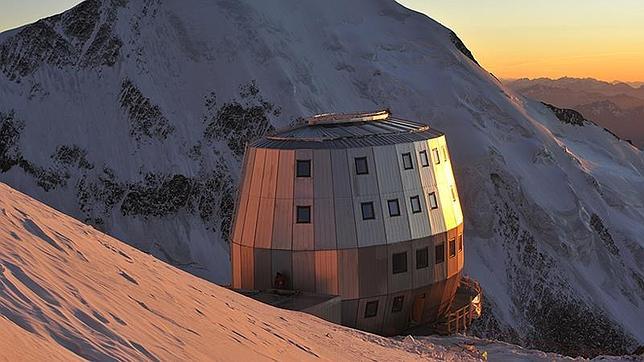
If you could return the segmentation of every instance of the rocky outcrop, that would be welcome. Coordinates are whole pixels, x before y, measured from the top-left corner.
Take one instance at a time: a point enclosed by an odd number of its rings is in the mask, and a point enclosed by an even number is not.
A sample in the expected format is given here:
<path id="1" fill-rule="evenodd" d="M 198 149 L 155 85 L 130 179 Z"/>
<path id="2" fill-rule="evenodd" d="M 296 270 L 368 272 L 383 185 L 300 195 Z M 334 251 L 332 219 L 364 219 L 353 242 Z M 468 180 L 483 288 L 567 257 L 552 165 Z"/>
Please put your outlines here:
<path id="1" fill-rule="evenodd" d="M 549 108 L 561 122 L 578 126 L 584 126 L 585 123 L 590 122 L 584 118 L 582 114 L 576 111 L 571 109 L 559 108 L 553 105 L 546 103 L 542 102 L 542 104 Z"/>

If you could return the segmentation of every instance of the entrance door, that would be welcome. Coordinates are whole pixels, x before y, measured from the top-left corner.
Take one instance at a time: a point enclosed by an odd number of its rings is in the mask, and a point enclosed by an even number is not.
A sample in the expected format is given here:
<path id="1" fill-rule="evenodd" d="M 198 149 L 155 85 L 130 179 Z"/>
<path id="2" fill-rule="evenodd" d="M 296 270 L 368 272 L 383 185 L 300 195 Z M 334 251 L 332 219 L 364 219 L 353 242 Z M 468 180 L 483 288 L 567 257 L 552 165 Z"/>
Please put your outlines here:
<path id="1" fill-rule="evenodd" d="M 411 316 L 412 322 L 418 324 L 422 322 L 422 318 L 424 309 L 425 299 L 425 293 L 422 294 L 418 295 L 417 295 L 414 300 L 412 307 L 412 312 Z"/>

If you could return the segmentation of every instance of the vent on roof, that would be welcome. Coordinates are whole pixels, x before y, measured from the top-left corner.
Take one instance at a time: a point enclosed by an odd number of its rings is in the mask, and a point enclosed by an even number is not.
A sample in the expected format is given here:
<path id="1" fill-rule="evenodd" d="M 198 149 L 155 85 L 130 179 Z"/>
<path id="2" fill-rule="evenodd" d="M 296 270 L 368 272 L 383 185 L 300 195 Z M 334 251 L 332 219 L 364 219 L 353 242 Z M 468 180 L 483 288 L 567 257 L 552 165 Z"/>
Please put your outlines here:
<path id="1" fill-rule="evenodd" d="M 362 122 L 384 120 L 390 117 L 390 111 L 387 109 L 375 112 L 355 113 L 331 113 L 318 115 L 308 118 L 307 121 L 308 125 L 331 124 Z"/>

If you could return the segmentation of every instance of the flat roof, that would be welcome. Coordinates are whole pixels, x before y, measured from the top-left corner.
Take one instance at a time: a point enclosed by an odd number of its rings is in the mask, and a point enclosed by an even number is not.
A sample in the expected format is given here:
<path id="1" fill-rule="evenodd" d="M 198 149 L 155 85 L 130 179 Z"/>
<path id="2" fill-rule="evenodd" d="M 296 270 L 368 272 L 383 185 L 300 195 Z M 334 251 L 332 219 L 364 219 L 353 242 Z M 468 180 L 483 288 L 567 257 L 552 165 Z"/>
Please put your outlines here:
<path id="1" fill-rule="evenodd" d="M 378 112 L 326 114 L 306 118 L 302 124 L 270 134 L 252 143 L 250 147 L 281 149 L 336 149 L 353 148 L 416 142 L 442 136 L 443 133 L 431 128 L 427 125 L 406 120 L 392 116 L 388 110 L 376 111 Z"/>

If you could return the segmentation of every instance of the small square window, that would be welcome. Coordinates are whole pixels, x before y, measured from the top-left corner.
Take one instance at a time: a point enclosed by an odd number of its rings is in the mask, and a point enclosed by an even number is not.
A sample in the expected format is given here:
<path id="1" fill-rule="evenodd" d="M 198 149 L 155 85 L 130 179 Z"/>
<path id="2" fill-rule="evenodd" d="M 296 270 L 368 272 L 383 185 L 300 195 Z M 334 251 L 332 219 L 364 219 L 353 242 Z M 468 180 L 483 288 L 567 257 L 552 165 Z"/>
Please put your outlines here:
<path id="1" fill-rule="evenodd" d="M 414 213 L 418 213 L 422 212 L 419 196 L 414 196 L 410 198 L 411 208 L 412 212 Z"/>
<path id="2" fill-rule="evenodd" d="M 428 153 L 424 150 L 423 150 L 419 152 L 419 154 L 420 158 L 422 167 L 427 167 L 429 166 L 429 162 L 427 154 Z"/>
<path id="3" fill-rule="evenodd" d="M 357 157 L 359 158 L 355 158 L 355 162 L 356 174 L 360 175 L 364 175 L 369 173 L 368 168 L 367 158 L 365 157 Z"/>
<path id="4" fill-rule="evenodd" d="M 463 249 L 463 234 L 460 234 L 459 237 L 459 251 L 460 253 Z"/>
<path id="5" fill-rule="evenodd" d="M 299 223 L 307 223 L 307 224 L 311 222 L 311 207 L 309 206 L 297 206 L 296 213 L 297 219 L 296 217 L 296 222 Z"/>
<path id="6" fill-rule="evenodd" d="M 411 153 L 404 153 L 402 154 L 403 166 L 405 170 L 408 170 L 413 169 L 413 164 L 412 160 Z"/>
<path id="7" fill-rule="evenodd" d="M 378 302 L 376 299 L 375 301 L 371 301 L 366 303 L 365 309 L 364 318 L 371 318 L 376 316 L 377 315 L 378 307 Z"/>
<path id="8" fill-rule="evenodd" d="M 456 195 L 455 188 L 452 186 L 450 186 L 450 189 L 453 201 L 456 202 Z"/>
<path id="9" fill-rule="evenodd" d="M 392 308 L 391 312 L 394 313 L 402 311 L 403 308 L 404 296 L 398 296 L 393 298 Z"/>
<path id="10" fill-rule="evenodd" d="M 364 202 L 366 203 L 361 203 L 361 207 L 362 215 L 363 220 L 370 220 L 375 219 L 375 216 L 373 202 Z"/>
<path id="11" fill-rule="evenodd" d="M 428 248 L 426 247 L 416 250 L 416 269 L 420 269 L 427 268 L 429 264 L 428 263 Z"/>
<path id="12" fill-rule="evenodd" d="M 450 258 L 456 256 L 456 241 L 455 239 L 451 239 L 449 242 L 449 254 Z"/>
<path id="13" fill-rule="evenodd" d="M 309 160 L 297 160 L 296 165 L 296 176 L 299 177 L 311 177 L 311 161 Z"/>
<path id="14" fill-rule="evenodd" d="M 392 199 L 394 200 L 389 200 L 387 201 L 388 205 L 389 214 L 391 217 L 400 216 L 400 211 L 398 199 Z"/>
<path id="15" fill-rule="evenodd" d="M 392 270 L 393 274 L 397 274 L 407 272 L 407 252 L 404 252 L 400 253 L 394 253 L 392 256 Z"/>
<path id="16" fill-rule="evenodd" d="M 435 246 L 435 264 L 439 264 L 444 262 L 445 258 L 445 248 L 444 244 L 441 243 L 441 244 Z"/>
<path id="17" fill-rule="evenodd" d="M 432 151 L 434 159 L 434 163 L 436 164 L 440 164 L 440 156 L 439 152 L 437 148 L 433 148 Z"/>
<path id="18" fill-rule="evenodd" d="M 429 200 L 430 208 L 433 209 L 437 209 L 438 207 L 437 200 L 435 192 L 431 192 L 428 196 L 429 196 Z"/>

